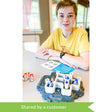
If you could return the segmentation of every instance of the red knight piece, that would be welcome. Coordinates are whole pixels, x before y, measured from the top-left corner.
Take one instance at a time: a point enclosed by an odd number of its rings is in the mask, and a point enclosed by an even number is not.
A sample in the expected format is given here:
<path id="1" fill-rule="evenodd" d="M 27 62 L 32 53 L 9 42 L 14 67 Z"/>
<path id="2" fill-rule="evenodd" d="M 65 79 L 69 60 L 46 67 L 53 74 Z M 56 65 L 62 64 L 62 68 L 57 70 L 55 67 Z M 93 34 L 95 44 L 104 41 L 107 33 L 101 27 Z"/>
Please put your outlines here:
<path id="1" fill-rule="evenodd" d="M 51 80 L 55 81 L 55 78 L 53 77 L 51 77 Z"/>
<path id="2" fill-rule="evenodd" d="M 27 78 L 27 73 L 24 73 L 23 77 L 24 79 L 24 81 L 26 81 L 28 77 Z"/>

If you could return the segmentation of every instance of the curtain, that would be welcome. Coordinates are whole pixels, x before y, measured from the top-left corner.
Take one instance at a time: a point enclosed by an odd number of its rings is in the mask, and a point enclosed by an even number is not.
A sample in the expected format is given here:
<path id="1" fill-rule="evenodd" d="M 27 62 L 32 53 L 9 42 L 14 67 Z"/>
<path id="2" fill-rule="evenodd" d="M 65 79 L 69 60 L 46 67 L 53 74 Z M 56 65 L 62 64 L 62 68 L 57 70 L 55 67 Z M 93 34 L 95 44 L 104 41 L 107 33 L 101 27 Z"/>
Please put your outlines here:
<path id="1" fill-rule="evenodd" d="M 31 14 L 32 4 L 32 0 L 23 0 L 23 29 L 28 29 L 29 23 L 29 18 Z"/>

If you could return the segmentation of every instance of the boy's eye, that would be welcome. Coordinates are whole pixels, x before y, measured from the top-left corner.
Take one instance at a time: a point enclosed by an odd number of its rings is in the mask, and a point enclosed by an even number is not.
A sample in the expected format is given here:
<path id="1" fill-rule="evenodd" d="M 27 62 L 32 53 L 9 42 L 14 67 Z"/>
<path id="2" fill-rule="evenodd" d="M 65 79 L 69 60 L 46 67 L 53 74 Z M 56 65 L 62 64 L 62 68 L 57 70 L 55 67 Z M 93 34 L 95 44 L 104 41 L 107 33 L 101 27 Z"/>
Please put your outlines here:
<path id="1" fill-rule="evenodd" d="M 62 15 L 60 15 L 60 17 L 65 17 Z"/>
<path id="2" fill-rule="evenodd" d="M 68 15 L 68 17 L 73 17 L 73 15 Z"/>

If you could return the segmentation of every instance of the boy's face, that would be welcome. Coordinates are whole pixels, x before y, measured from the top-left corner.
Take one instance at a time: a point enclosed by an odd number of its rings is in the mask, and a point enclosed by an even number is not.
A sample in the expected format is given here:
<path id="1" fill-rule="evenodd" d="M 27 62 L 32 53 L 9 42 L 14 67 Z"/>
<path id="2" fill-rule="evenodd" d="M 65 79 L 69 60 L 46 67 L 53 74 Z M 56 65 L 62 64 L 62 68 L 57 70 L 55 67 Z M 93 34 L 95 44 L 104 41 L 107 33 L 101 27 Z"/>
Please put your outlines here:
<path id="1" fill-rule="evenodd" d="M 76 19 L 73 7 L 71 6 L 66 6 L 68 7 L 60 8 L 58 11 L 57 19 L 59 24 L 59 25 L 62 29 L 66 31 L 70 31 L 72 28 Z"/>

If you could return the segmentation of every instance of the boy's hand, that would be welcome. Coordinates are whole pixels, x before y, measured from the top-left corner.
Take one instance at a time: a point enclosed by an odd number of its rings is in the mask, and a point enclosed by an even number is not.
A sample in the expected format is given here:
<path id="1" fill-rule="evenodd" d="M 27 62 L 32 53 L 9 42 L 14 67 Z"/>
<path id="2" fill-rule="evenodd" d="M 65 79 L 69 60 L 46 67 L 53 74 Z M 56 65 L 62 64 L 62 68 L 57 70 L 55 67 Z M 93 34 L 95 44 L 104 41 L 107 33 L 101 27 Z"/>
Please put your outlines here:
<path id="1" fill-rule="evenodd" d="M 75 68 L 77 68 L 77 66 L 71 64 L 60 58 L 60 62 L 69 66 Z"/>
<path id="2" fill-rule="evenodd" d="M 41 46 L 37 52 L 36 55 L 39 56 L 43 56 L 48 55 L 48 51 L 45 47 Z"/>
<path id="3" fill-rule="evenodd" d="M 53 57 L 54 56 L 60 57 L 60 52 L 55 50 L 49 49 L 48 50 L 48 54 Z"/>

